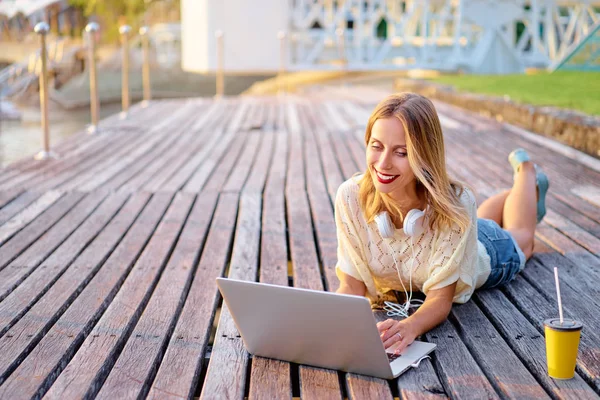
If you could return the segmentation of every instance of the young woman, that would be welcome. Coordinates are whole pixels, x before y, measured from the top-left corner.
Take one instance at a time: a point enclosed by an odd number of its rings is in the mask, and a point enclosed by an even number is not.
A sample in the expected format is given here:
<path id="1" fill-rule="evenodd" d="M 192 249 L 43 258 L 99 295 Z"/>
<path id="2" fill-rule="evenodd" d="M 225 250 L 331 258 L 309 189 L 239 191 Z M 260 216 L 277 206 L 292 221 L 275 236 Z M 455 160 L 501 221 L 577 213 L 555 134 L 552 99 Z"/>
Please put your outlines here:
<path id="1" fill-rule="evenodd" d="M 465 303 L 476 289 L 494 287 L 512 280 L 532 254 L 536 224 L 545 215 L 545 197 L 548 187 L 548 180 L 545 174 L 530 162 L 527 154 L 522 148 L 512 152 L 508 158 L 515 172 L 513 188 L 488 199 L 477 209 L 473 194 L 467 187 L 449 177 L 446 168 L 443 135 L 434 105 L 427 98 L 411 93 L 402 93 L 385 98 L 376 108 L 369 119 L 365 136 L 367 169 L 364 174 L 352 178 L 341 185 L 336 196 L 335 209 L 338 243 L 338 263 L 335 269 L 341 284 L 337 292 L 365 296 L 373 303 L 380 304 L 394 291 L 419 290 L 427 296 L 415 313 L 402 320 L 389 319 L 377 324 L 385 347 L 399 353 L 417 337 L 446 320 L 453 303 Z M 410 301 L 400 309 L 406 313 L 411 306 Z"/>

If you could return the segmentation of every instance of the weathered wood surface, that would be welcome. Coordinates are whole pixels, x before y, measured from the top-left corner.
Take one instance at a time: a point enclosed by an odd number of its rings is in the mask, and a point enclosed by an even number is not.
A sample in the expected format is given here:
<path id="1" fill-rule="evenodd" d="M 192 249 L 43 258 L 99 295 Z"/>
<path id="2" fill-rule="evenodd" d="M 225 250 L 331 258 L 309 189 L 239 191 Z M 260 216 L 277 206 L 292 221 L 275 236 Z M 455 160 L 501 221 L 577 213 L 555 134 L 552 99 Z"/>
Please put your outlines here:
<path id="1" fill-rule="evenodd" d="M 134 107 L 126 121 L 113 116 L 101 122 L 98 135 L 79 134 L 55 147 L 61 158 L 40 163 L 24 159 L 0 170 L 0 399 L 162 398 L 341 398 L 364 399 L 516 398 L 593 399 L 600 395 L 600 293 L 600 201 L 593 196 L 600 183 L 600 173 L 515 134 L 497 122 L 436 102 L 445 133 L 448 168 L 453 175 L 473 186 L 479 202 L 512 184 L 512 171 L 505 158 L 514 147 L 524 147 L 550 175 L 547 218 L 538 226 L 535 255 L 514 282 L 501 288 L 477 292 L 469 304 L 454 307 L 449 320 L 420 338 L 439 344 L 436 351 L 418 367 L 391 381 L 249 356 L 214 282 L 220 276 L 321 290 L 336 290 L 336 236 L 332 204 L 339 184 L 365 168 L 363 135 L 370 111 L 385 94 L 379 88 L 315 88 L 303 94 L 284 97 L 168 100 L 151 102 L 148 108 Z M 557 314 L 552 269 L 560 268 L 565 314 L 584 321 L 576 377 L 565 382 L 547 376 L 542 320 Z"/>

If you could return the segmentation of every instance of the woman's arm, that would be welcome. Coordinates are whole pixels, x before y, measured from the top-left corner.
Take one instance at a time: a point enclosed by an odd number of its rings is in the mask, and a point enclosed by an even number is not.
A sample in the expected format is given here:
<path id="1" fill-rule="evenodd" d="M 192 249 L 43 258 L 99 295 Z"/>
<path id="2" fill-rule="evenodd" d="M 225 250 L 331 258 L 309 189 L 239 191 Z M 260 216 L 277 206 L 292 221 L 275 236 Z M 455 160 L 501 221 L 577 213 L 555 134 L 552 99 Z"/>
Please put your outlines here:
<path id="1" fill-rule="evenodd" d="M 338 272 L 338 277 L 340 280 L 340 285 L 336 292 L 337 293 L 356 295 L 360 296 L 364 296 L 366 292 L 366 288 L 365 284 L 361 281 L 341 271 Z"/>
<path id="2" fill-rule="evenodd" d="M 429 291 L 423 304 L 414 314 L 402 321 L 391 319 L 378 323 L 377 326 L 386 349 L 394 345 L 394 349 L 396 353 L 400 353 L 420 335 L 427 332 L 444 321 L 447 317 L 451 309 L 456 286 L 456 282 L 443 288 Z"/>

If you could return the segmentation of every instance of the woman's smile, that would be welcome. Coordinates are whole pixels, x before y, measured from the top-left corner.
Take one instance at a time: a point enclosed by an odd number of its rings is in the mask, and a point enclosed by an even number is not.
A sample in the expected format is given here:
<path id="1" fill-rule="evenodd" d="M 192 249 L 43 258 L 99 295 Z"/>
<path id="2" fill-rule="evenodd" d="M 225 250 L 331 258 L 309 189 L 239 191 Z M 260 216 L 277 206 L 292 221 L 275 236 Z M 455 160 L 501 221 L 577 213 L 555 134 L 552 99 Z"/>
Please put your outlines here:
<path id="1" fill-rule="evenodd" d="M 376 175 L 379 182 L 383 184 L 387 184 L 391 183 L 397 179 L 400 175 L 390 175 L 384 174 L 378 171 L 374 168 L 375 172 L 375 176 Z"/>

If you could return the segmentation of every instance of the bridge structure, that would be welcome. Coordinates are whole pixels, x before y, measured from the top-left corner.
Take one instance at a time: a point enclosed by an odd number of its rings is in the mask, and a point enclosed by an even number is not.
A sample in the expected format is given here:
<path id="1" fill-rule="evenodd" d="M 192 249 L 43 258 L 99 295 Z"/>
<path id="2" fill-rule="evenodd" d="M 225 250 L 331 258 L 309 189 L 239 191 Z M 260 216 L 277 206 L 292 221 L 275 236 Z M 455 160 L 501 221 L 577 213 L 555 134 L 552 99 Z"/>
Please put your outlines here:
<path id="1" fill-rule="evenodd" d="M 225 69 L 230 70 L 277 70 L 284 59 L 286 70 L 327 70 L 346 69 L 351 71 L 419 68 L 477 73 L 521 73 L 527 68 L 545 68 L 563 57 L 590 33 L 600 21 L 600 1 L 545 0 L 293 0 L 287 3 L 268 0 L 249 2 L 238 0 L 224 4 L 206 1 L 182 0 L 183 50 L 184 69 L 204 71 L 217 68 L 213 31 L 221 30 L 228 39 L 225 46 Z M 277 33 L 285 32 L 285 47 L 278 42 Z M 235 9 L 239 17 L 232 16 L 230 9 Z M 260 49 L 248 43 L 260 43 Z"/>

